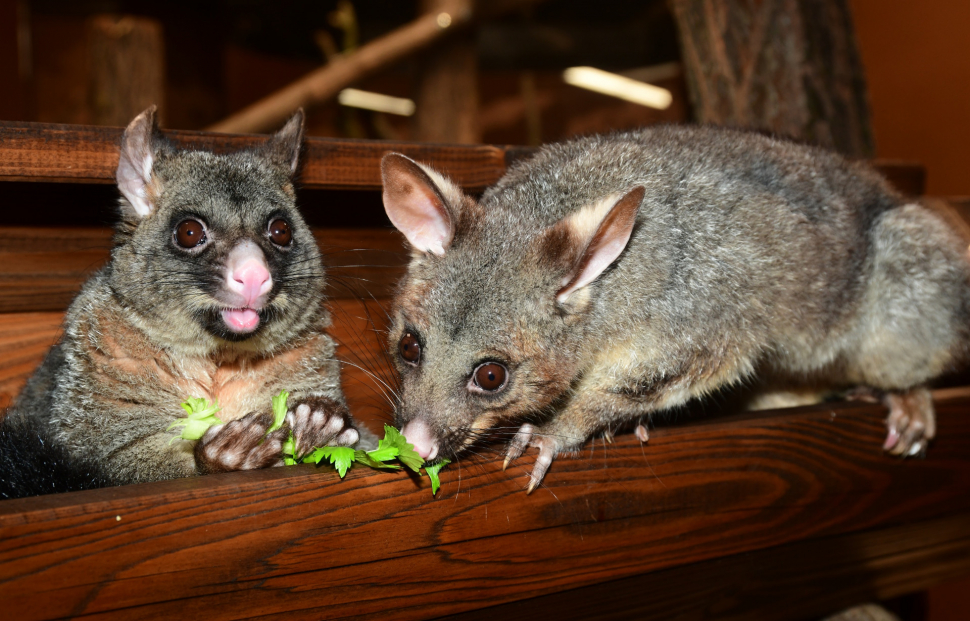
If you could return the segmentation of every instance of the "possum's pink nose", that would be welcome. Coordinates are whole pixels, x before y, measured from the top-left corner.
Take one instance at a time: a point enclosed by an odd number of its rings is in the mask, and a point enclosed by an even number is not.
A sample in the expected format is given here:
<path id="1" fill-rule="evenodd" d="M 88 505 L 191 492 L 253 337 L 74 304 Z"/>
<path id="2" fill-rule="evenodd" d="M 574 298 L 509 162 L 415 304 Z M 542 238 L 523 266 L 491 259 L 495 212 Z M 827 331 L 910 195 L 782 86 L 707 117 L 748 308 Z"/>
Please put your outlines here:
<path id="1" fill-rule="evenodd" d="M 438 442 L 433 436 L 430 428 L 422 419 L 414 419 L 405 425 L 402 432 L 408 442 L 412 444 L 420 457 L 426 461 L 434 460 L 438 453 Z"/>
<path id="2" fill-rule="evenodd" d="M 268 292 L 273 284 L 269 273 L 265 266 L 253 259 L 232 272 L 230 288 L 243 296 L 245 300 L 245 306 L 252 307 L 260 296 Z"/>
<path id="3" fill-rule="evenodd" d="M 265 295 L 272 289 L 273 281 L 267 267 L 263 253 L 257 245 L 251 241 L 245 241 L 234 248 L 230 254 L 227 264 L 226 286 L 229 291 L 236 294 L 241 298 L 239 306 L 249 308 L 260 308 L 259 298 Z"/>

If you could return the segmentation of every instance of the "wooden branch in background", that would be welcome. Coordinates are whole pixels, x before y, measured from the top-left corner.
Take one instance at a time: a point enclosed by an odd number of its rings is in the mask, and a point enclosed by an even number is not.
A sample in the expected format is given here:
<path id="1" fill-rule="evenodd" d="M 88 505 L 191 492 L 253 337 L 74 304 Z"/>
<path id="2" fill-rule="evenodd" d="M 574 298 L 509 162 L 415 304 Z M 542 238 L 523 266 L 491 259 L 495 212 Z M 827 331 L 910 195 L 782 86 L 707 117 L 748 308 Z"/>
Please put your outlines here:
<path id="1" fill-rule="evenodd" d="M 389 66 L 440 39 L 446 34 L 460 29 L 470 23 L 472 16 L 471 3 L 466 0 L 449 0 L 449 10 L 421 15 L 416 20 L 362 46 L 356 52 L 337 58 L 286 87 L 209 127 L 209 131 L 228 133 L 263 132 L 279 127 L 299 107 L 308 108 L 333 98 L 344 88 Z"/>
<path id="2" fill-rule="evenodd" d="M 535 454 L 531 452 L 503 473 L 501 456 L 463 461 L 444 469 L 438 498 L 431 497 L 427 479 L 355 469 L 341 482 L 331 469 L 302 466 L 236 473 L 0 502 L 0 600 L 9 619 L 123 615 L 127 618 L 231 618 L 293 615 L 319 619 L 346 618 L 423 619 L 586 588 L 585 593 L 609 593 L 609 584 L 637 585 L 625 598 L 647 608 L 656 600 L 675 603 L 678 618 L 699 619 L 725 606 L 738 619 L 765 597 L 775 611 L 758 619 L 802 618 L 845 595 L 899 595 L 970 570 L 970 416 L 970 388 L 935 393 L 940 432 L 926 459 L 901 461 L 881 453 L 884 407 L 869 404 L 841 403 L 747 415 L 654 430 L 644 447 L 631 434 L 556 461 L 543 486 L 529 497 L 522 492 Z M 783 605 L 771 595 L 776 587 L 797 597 L 804 571 L 811 577 L 809 593 L 830 591 L 824 598 Z M 722 580 L 756 590 L 757 598 L 724 591 Z M 664 571 L 683 578 L 653 580 L 645 573 Z M 740 580 L 752 572 L 766 583 Z M 581 618 L 582 608 L 563 618 Z"/>

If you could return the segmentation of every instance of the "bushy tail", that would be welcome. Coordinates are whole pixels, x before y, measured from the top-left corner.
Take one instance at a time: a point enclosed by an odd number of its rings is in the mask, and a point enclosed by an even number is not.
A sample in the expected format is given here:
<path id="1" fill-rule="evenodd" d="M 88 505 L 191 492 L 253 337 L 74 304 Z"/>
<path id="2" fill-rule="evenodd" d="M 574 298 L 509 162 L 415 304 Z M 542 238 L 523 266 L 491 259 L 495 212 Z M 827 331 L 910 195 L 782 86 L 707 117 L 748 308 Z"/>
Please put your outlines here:
<path id="1" fill-rule="evenodd" d="M 95 464 L 71 457 L 64 448 L 52 442 L 44 429 L 29 417 L 7 416 L 0 423 L 0 500 L 112 486 L 117 484 L 104 474 Z"/>

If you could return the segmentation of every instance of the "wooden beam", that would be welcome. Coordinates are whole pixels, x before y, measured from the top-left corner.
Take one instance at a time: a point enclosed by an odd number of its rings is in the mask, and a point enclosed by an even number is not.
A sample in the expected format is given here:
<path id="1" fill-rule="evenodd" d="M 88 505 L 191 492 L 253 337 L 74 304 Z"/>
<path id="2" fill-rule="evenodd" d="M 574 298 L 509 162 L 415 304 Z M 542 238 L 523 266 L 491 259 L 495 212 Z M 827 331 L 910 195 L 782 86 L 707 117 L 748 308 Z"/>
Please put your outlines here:
<path id="1" fill-rule="evenodd" d="M 799 621 L 818 618 L 866 601 L 881 601 L 913 593 L 948 580 L 970 575 L 970 514 L 960 514 L 935 520 L 806 541 L 660 571 L 440 618 L 439 621 L 511 621 L 605 619 L 612 621 L 675 618 L 679 621 Z"/>
<path id="2" fill-rule="evenodd" d="M 466 460 L 445 468 L 438 498 L 431 497 L 427 479 L 357 469 L 341 480 L 329 469 L 303 466 L 193 478 L 77 493 L 0 502 L 0 601 L 10 618 L 96 617 L 157 618 L 175 615 L 213 619 L 293 615 L 316 618 L 430 618 L 632 578 L 669 569 L 720 565 L 717 576 L 739 575 L 751 566 L 745 554 L 803 542 L 802 551 L 830 551 L 806 556 L 770 555 L 777 580 L 795 580 L 807 565 L 813 577 L 830 570 L 832 588 L 855 589 L 838 576 L 879 575 L 879 562 L 901 565 L 908 553 L 905 545 L 866 549 L 867 542 L 890 543 L 905 534 L 934 547 L 937 553 L 913 560 L 950 558 L 949 570 L 886 589 L 899 592 L 926 587 L 929 577 L 965 571 L 968 527 L 962 516 L 970 512 L 970 388 L 938 392 L 939 435 L 925 460 L 897 460 L 880 451 L 885 409 L 871 404 L 843 403 L 737 416 L 655 430 L 645 447 L 629 434 L 605 448 L 599 441 L 573 459 L 558 459 L 538 492 L 524 495 L 532 452 L 503 473 L 500 456 Z M 669 600 L 688 601 L 695 609 L 716 604 L 721 594 L 714 585 L 689 580 L 662 582 Z M 884 529 L 887 536 L 871 538 L 861 532 Z"/>
<path id="3" fill-rule="evenodd" d="M 307 188 L 377 190 L 381 187 L 379 161 L 386 152 L 397 151 L 424 162 L 429 162 L 472 192 L 480 192 L 504 174 L 507 147 L 488 145 L 464 146 L 369 140 L 310 138 L 306 140 L 299 183 Z M 44 181 L 86 183 L 113 183 L 122 129 L 90 126 L 24 123 L 0 121 L 0 181 Z M 237 136 L 186 131 L 163 132 L 178 146 L 226 152 L 259 145 L 267 140 L 266 136 L 242 135 Z"/>
<path id="4" fill-rule="evenodd" d="M 480 192 L 500 178 L 511 163 L 533 154 L 534 148 L 498 145 L 447 145 L 388 141 L 309 138 L 306 143 L 299 183 L 306 188 L 331 189 L 378 190 L 381 186 L 379 163 L 385 152 L 397 151 L 424 162 L 429 162 L 471 192 Z M 113 183 L 122 129 L 118 128 L 0 121 L 0 181 L 36 181 L 86 183 Z M 189 131 L 163 132 L 178 146 L 224 152 L 255 146 L 268 140 L 265 136 L 245 135 L 226 135 Z M 925 175 L 923 167 L 916 163 L 893 160 L 873 163 L 907 194 L 920 195 Z"/>

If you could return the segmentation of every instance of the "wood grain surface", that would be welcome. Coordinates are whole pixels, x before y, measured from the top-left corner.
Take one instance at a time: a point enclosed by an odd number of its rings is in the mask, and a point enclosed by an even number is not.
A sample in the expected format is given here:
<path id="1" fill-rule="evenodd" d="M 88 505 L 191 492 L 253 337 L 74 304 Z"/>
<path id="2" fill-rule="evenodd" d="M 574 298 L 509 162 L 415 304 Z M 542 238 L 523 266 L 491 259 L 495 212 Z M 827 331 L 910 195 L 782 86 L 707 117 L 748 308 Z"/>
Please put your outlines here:
<path id="1" fill-rule="evenodd" d="M 444 617 L 439 621 L 533 621 L 544 618 L 559 621 L 598 619 L 641 621 L 647 619 L 687 621 L 801 621 L 820 618 L 863 602 L 880 601 L 914 593 L 954 578 L 970 574 L 970 514 L 959 514 L 944 518 L 805 541 L 659 571 Z"/>
<path id="2" fill-rule="evenodd" d="M 228 619 L 262 617 L 419 619 L 447 615 L 710 561 L 726 575 L 751 566 L 731 561 L 738 555 L 803 541 L 806 558 L 773 556 L 781 578 L 797 581 L 799 567 L 859 577 L 868 564 L 899 563 L 908 550 L 898 545 L 881 558 L 879 545 L 950 524 L 940 537 L 923 541 L 959 554 L 966 549 L 967 526 L 938 520 L 970 512 L 970 388 L 936 393 L 940 434 L 926 459 L 900 461 L 880 451 L 884 412 L 879 406 L 846 403 L 729 417 L 705 423 L 656 429 L 645 447 L 628 434 L 606 449 L 598 442 L 575 459 L 558 459 L 539 491 L 523 494 L 532 452 L 502 473 L 500 457 L 459 462 L 444 470 L 438 498 L 432 498 L 426 479 L 354 469 L 342 482 L 328 469 L 305 466 L 211 476 L 71 494 L 0 502 L 0 602 L 8 618 Z M 715 585 L 697 584 L 685 572 L 678 601 L 717 605 Z M 889 528 L 883 539 L 837 538 L 844 534 Z M 921 559 L 918 546 L 908 551 L 915 563 Z"/>
<path id="3" fill-rule="evenodd" d="M 396 151 L 432 165 L 458 182 L 468 191 L 479 192 L 500 178 L 509 164 L 532 153 L 529 148 L 488 145 L 448 145 L 427 143 L 319 138 L 306 139 L 299 184 L 307 188 L 375 190 L 381 187 L 379 163 L 385 152 Z M 28 123 L 0 121 L 0 180 L 55 181 L 82 183 L 113 183 L 122 128 Z M 224 152 L 255 146 L 266 141 L 266 136 L 220 134 L 185 131 L 167 131 L 166 135 L 178 146 Z M 924 167 L 910 162 L 876 161 L 875 165 L 904 192 L 911 195 L 922 195 L 925 175 Z"/>
<path id="4" fill-rule="evenodd" d="M 112 229 L 79 227 L 0 227 L 0 312 L 53 311 L 66 309 L 84 282 L 107 261 L 111 247 Z M 402 274 L 407 255 L 402 236 L 392 229 L 316 229 L 314 233 L 328 268 L 329 282 L 327 294 L 331 299 L 387 297 Z"/>
<path id="5" fill-rule="evenodd" d="M 35 368 L 39 365 L 47 351 L 61 335 L 61 325 L 63 314 L 59 312 L 50 313 L 18 313 L 0 314 L 0 416 L 11 403 Z"/>
<path id="6" fill-rule="evenodd" d="M 478 192 L 498 179 L 505 171 L 505 147 L 488 145 L 449 145 L 391 141 L 308 138 L 305 144 L 299 181 L 302 187 L 334 189 L 379 189 L 381 185 L 379 162 L 385 153 L 395 151 L 431 164 L 470 191 Z M 0 180 L 57 181 L 80 183 L 114 183 L 122 128 L 0 121 Z M 165 131 L 165 135 L 178 146 L 225 152 L 256 146 L 267 141 L 267 136 L 222 134 L 186 131 Z"/>

